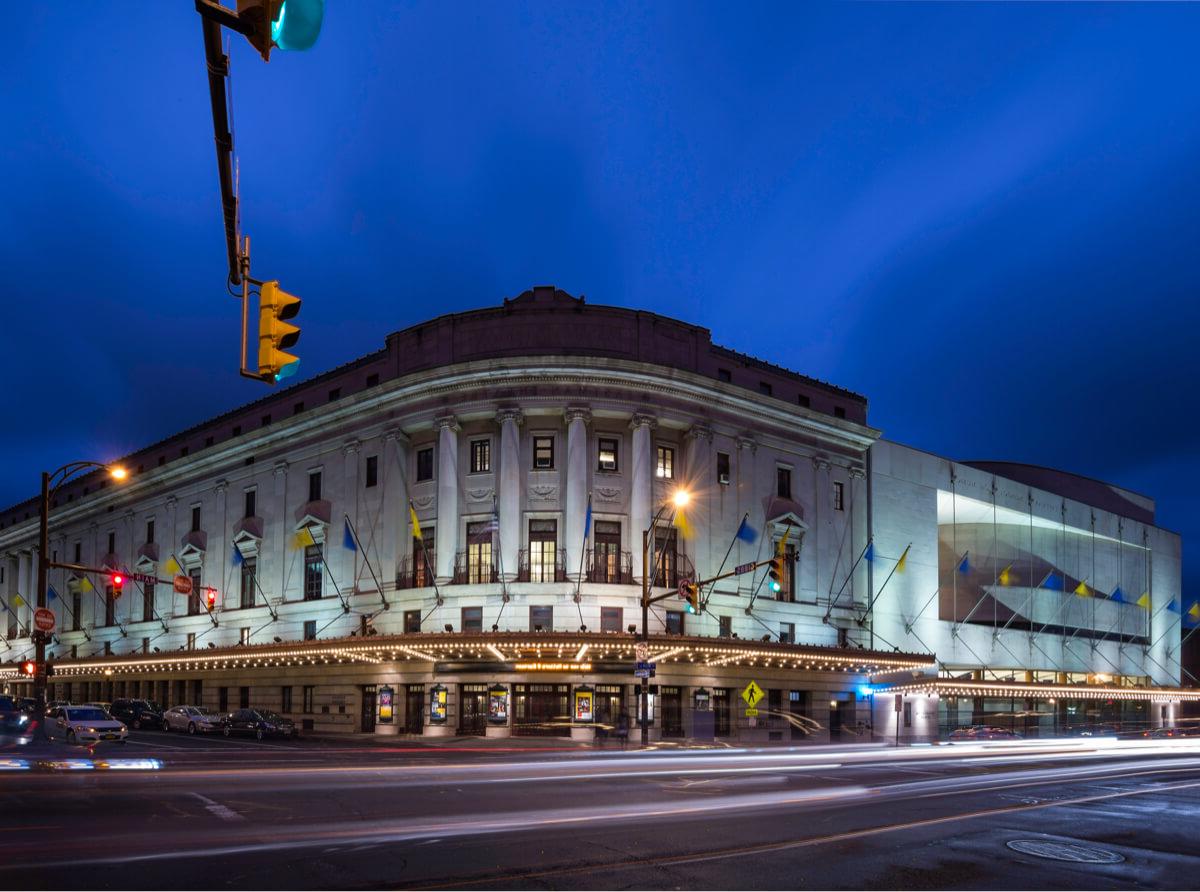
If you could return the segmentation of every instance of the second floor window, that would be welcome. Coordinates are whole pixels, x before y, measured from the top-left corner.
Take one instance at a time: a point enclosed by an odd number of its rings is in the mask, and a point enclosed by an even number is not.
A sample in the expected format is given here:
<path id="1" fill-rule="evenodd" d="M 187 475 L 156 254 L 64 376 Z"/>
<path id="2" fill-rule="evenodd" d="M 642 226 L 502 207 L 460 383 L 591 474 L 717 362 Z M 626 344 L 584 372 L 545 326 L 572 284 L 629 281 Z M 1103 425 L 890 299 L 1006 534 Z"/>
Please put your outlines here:
<path id="1" fill-rule="evenodd" d="M 81 621 L 82 599 L 80 592 L 76 591 L 72 593 L 72 606 L 71 631 L 79 631 L 81 628 Z M 8 637 L 16 637 L 14 633 Z"/>
<path id="2" fill-rule="evenodd" d="M 151 582 L 143 582 L 142 586 L 143 590 L 142 620 L 145 622 L 152 621 L 155 615 L 155 583 Z"/>
<path id="3" fill-rule="evenodd" d="M 671 610 L 667 610 L 665 616 L 665 630 L 667 634 L 681 635 L 684 634 L 684 615 L 682 611 Z"/>
<path id="4" fill-rule="evenodd" d="M 840 511 L 844 511 L 844 486 L 842 482 L 836 481 L 833 484 L 833 504 L 834 510 Z"/>
<path id="5" fill-rule="evenodd" d="M 366 460 L 365 473 L 365 488 L 371 488 L 377 486 L 378 482 L 378 456 L 368 456 Z"/>
<path id="6" fill-rule="evenodd" d="M 154 519 L 151 519 L 146 521 L 146 536 L 145 540 L 147 544 L 154 544 L 155 524 Z"/>
<path id="7" fill-rule="evenodd" d="M 248 518 L 256 516 L 256 490 L 251 489 L 244 492 L 244 517 Z"/>
<path id="8" fill-rule="evenodd" d="M 404 612 L 403 625 L 403 629 L 406 634 L 410 634 L 419 633 L 421 629 L 421 610 L 410 610 Z"/>
<path id="9" fill-rule="evenodd" d="M 732 621 L 730 616 L 719 616 L 719 637 L 731 637 L 732 633 Z"/>
<path id="10" fill-rule="evenodd" d="M 413 537 L 413 587 L 425 587 L 433 585 L 434 571 L 436 558 L 435 551 L 435 540 L 433 530 L 423 531 L 423 538 Z"/>
<path id="11" fill-rule="evenodd" d="M 618 461 L 619 441 L 615 438 L 600 437 L 598 441 L 598 471 L 615 472 L 619 470 Z"/>
<path id="12" fill-rule="evenodd" d="M 553 606 L 530 606 L 530 631 L 553 631 Z"/>
<path id="13" fill-rule="evenodd" d="M 490 472 L 490 440 L 485 439 L 481 440 L 475 440 L 471 442 L 471 452 L 470 473 L 477 473 Z"/>
<path id="14" fill-rule="evenodd" d="M 791 469 L 783 467 L 777 467 L 777 495 L 782 498 L 790 499 L 792 496 L 792 490 Z"/>
<path id="15" fill-rule="evenodd" d="M 201 570 L 198 568 L 190 573 L 190 577 L 192 581 L 192 589 L 191 593 L 188 597 L 188 615 L 196 615 L 200 613 L 200 606 L 202 594 L 201 589 L 202 585 Z"/>
<path id="16" fill-rule="evenodd" d="M 622 631 L 622 608 L 618 607 L 601 607 L 601 631 L 618 633 Z"/>
<path id="17" fill-rule="evenodd" d="M 794 602 L 796 598 L 796 569 L 797 553 L 795 545 L 789 544 L 785 547 L 782 571 L 781 589 L 776 596 L 777 601 Z"/>
<path id="18" fill-rule="evenodd" d="M 320 471 L 313 471 L 309 473 L 309 501 L 317 501 L 321 499 L 322 495 L 322 475 Z"/>
<path id="19" fill-rule="evenodd" d="M 481 584 L 491 582 L 493 529 L 490 521 L 467 523 L 468 548 L 467 553 L 467 584 Z"/>
<path id="20" fill-rule="evenodd" d="M 461 623 L 462 631 L 467 632 L 482 632 L 482 607 L 463 607 L 461 610 Z"/>
<path id="21" fill-rule="evenodd" d="M 657 456 L 655 473 L 656 477 L 663 479 L 673 479 L 674 475 L 674 448 L 666 446 L 657 446 Z"/>
<path id="22" fill-rule="evenodd" d="M 433 478 L 433 450 L 431 446 L 417 451 L 416 455 L 417 463 L 416 478 L 418 482 L 432 480 Z"/>
<path id="23" fill-rule="evenodd" d="M 316 600 L 323 597 L 323 585 L 324 563 L 321 547 L 316 545 L 306 546 L 304 553 L 304 600 Z"/>
<path id="24" fill-rule="evenodd" d="M 253 608 L 255 602 L 256 572 L 256 558 L 245 558 L 241 564 L 240 585 L 240 598 L 239 602 L 241 609 Z"/>
<path id="25" fill-rule="evenodd" d="M 529 582 L 555 582 L 557 539 L 557 521 L 552 519 L 529 520 Z"/>
<path id="26" fill-rule="evenodd" d="M 201 530 L 201 505 L 193 505 L 191 511 L 191 529 L 193 532 Z"/>
<path id="27" fill-rule="evenodd" d="M 795 643 L 795 627 L 794 623 L 786 623 L 780 622 L 780 627 L 779 638 L 780 642 L 790 644 Z"/>
<path id="28" fill-rule="evenodd" d="M 728 453 L 717 452 L 717 480 L 718 484 L 727 485 L 730 483 L 730 457 Z"/>
<path id="29" fill-rule="evenodd" d="M 105 625 L 110 626 L 115 625 L 115 600 L 114 589 L 111 585 L 105 587 Z"/>
<path id="30" fill-rule="evenodd" d="M 554 469 L 554 438 L 550 436 L 534 436 L 533 441 L 533 469 L 538 470 Z"/>
<path id="31" fill-rule="evenodd" d="M 316 621 L 314 620 L 304 621 L 303 630 L 303 636 L 304 640 L 315 640 L 317 636 Z"/>

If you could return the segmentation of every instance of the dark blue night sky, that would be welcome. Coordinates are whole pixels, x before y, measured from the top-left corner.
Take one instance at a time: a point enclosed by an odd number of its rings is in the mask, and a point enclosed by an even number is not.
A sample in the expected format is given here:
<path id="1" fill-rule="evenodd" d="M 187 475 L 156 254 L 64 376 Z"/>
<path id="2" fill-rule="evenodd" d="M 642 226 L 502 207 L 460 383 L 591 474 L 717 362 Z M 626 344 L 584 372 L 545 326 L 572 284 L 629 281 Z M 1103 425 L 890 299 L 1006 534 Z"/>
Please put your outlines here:
<path id="1" fill-rule="evenodd" d="M 235 116 L 245 231 L 252 235 L 255 271 L 303 297 L 301 355 L 308 375 L 381 347 L 385 333 L 439 314 L 498 303 L 534 284 L 554 284 L 596 302 L 649 309 L 710 327 L 715 341 L 869 395 L 872 422 L 894 439 L 952 457 L 1022 460 L 1100 477 L 1157 497 L 1160 523 L 1186 536 L 1185 601 L 1200 595 L 1196 399 L 1200 277 L 1200 6 L 1188 4 L 656 4 L 370 3 L 331 1 L 316 49 L 263 62 L 239 36 L 233 42 Z M 7 282 L 2 346 L 7 424 L 0 457 L 0 504 L 33 495 L 39 471 L 78 457 L 113 458 L 266 392 L 236 375 L 237 302 L 224 293 L 224 253 L 200 24 L 190 2 L 76 2 L 28 5 L 9 17 L 0 74 L 4 121 L 0 254 Z"/>

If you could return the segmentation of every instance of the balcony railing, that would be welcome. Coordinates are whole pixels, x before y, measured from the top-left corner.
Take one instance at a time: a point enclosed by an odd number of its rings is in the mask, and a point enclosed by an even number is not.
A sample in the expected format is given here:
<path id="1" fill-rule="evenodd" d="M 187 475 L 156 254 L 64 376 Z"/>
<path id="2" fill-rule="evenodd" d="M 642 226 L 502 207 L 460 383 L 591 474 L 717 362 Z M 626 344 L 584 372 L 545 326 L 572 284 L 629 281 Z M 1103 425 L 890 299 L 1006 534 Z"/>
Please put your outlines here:
<path id="1" fill-rule="evenodd" d="M 529 551 L 525 550 L 519 551 L 518 555 L 517 582 L 566 582 L 565 549 L 557 549 L 555 553 L 553 565 L 546 563 L 539 564 L 531 567 Z"/>
<path id="2" fill-rule="evenodd" d="M 654 578 L 653 585 L 659 587 L 676 588 L 683 579 L 696 579 L 693 566 L 686 556 L 676 553 L 668 553 L 664 555 L 659 554 L 658 568 Z"/>
<path id="3" fill-rule="evenodd" d="M 631 553 L 626 551 L 588 550 L 585 561 L 586 581 L 590 583 L 633 585 Z"/>
<path id="4" fill-rule="evenodd" d="M 418 588 L 432 586 L 434 572 L 432 568 L 436 567 L 436 554 L 433 550 L 428 555 L 428 564 L 420 553 L 414 556 L 403 558 L 398 564 L 396 576 L 396 588 L 401 589 Z"/>
<path id="5" fill-rule="evenodd" d="M 494 564 L 481 564 L 471 567 L 468 561 L 468 552 L 457 552 L 455 559 L 455 565 L 452 583 L 456 585 L 467 584 L 478 584 L 495 583 L 499 581 L 499 574 Z"/>

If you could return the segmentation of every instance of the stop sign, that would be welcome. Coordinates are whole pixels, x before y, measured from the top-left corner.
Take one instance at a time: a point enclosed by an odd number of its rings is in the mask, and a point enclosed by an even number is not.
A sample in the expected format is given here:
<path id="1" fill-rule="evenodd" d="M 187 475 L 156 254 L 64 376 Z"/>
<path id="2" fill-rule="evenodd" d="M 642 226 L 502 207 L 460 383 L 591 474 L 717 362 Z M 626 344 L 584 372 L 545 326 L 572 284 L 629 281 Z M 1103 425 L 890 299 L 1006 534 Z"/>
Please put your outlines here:
<path id="1" fill-rule="evenodd" d="M 56 623 L 56 618 L 52 609 L 44 608 L 37 608 L 33 616 L 35 628 L 44 632 L 51 632 L 55 629 Z"/>
<path id="2" fill-rule="evenodd" d="M 193 587 L 192 579 L 185 575 L 175 575 L 173 582 L 173 586 L 176 593 L 187 595 L 191 595 Z"/>

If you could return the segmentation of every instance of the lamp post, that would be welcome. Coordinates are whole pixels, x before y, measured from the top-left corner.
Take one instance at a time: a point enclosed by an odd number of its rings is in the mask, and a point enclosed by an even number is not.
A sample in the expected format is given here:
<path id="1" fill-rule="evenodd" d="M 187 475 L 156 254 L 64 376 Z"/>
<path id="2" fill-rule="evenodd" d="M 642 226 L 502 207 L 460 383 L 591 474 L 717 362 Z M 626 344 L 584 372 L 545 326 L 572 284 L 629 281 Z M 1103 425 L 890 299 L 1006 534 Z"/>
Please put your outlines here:
<path id="1" fill-rule="evenodd" d="M 678 489 L 671 500 L 662 504 L 654 516 L 648 529 L 643 531 L 642 565 L 643 575 L 641 604 L 642 616 L 640 641 L 648 644 L 648 626 L 651 585 L 657 569 L 657 556 L 654 565 L 650 567 L 650 546 L 651 538 L 665 509 L 670 505 L 676 510 L 687 505 L 690 500 L 690 495 L 686 490 Z M 640 730 L 641 746 L 648 746 L 648 728 L 649 724 L 648 703 L 649 683 L 647 674 L 641 678 L 640 693 Z"/>
<path id="2" fill-rule="evenodd" d="M 47 607 L 47 592 L 48 572 L 51 566 L 73 566 L 52 562 L 49 558 L 49 514 L 52 495 L 64 484 L 81 471 L 99 469 L 106 470 L 114 480 L 123 481 L 129 475 L 123 467 L 90 461 L 76 461 L 67 464 L 52 472 L 42 472 L 41 480 L 36 596 L 36 605 L 38 609 Z M 34 694 L 37 716 L 45 712 L 46 671 L 46 646 L 51 634 L 33 630 L 35 653 Z"/>

